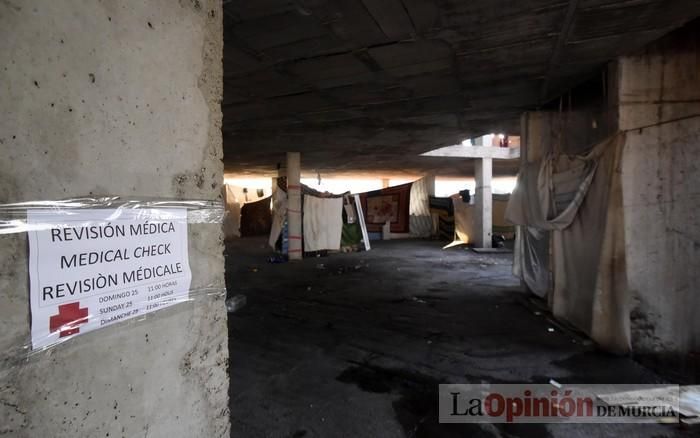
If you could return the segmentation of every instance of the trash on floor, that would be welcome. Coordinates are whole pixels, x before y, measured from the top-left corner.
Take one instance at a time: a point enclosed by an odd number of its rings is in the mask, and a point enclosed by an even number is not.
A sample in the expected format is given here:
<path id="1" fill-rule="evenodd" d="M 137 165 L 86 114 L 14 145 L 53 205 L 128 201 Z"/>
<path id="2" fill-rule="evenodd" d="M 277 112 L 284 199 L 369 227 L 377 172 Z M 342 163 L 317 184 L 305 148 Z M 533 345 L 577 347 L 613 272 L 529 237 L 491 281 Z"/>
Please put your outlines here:
<path id="1" fill-rule="evenodd" d="M 268 258 L 268 263 L 277 264 L 288 262 L 285 256 L 280 254 L 279 255 L 275 255 Z"/>
<path id="2" fill-rule="evenodd" d="M 562 385 L 560 383 L 553 379 L 550 379 L 549 382 L 551 385 L 559 389 L 561 389 Z"/>
<path id="3" fill-rule="evenodd" d="M 687 424 L 700 424 L 700 385 L 693 385 L 689 386 L 681 386 L 680 391 L 680 411 L 681 415 L 687 418 L 682 419 L 682 421 Z"/>
<path id="4" fill-rule="evenodd" d="M 228 313 L 233 313 L 239 310 L 244 307 L 247 303 L 247 299 L 246 295 L 239 294 L 234 296 L 227 299 L 226 301 L 226 305 Z"/>

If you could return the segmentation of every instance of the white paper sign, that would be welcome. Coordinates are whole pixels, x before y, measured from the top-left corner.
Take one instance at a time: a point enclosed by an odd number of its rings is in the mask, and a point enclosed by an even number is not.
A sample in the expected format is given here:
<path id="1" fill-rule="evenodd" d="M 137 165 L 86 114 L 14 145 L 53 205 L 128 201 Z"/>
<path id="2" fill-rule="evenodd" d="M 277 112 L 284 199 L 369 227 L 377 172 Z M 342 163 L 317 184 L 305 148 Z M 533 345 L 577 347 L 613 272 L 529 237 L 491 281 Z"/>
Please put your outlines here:
<path id="1" fill-rule="evenodd" d="M 29 251 L 31 322 L 32 349 L 42 348 L 84 333 L 188 300 L 191 276 L 188 258 L 187 223 L 187 210 L 178 208 L 158 209 L 117 209 L 29 210 L 27 220 L 29 226 Z"/>

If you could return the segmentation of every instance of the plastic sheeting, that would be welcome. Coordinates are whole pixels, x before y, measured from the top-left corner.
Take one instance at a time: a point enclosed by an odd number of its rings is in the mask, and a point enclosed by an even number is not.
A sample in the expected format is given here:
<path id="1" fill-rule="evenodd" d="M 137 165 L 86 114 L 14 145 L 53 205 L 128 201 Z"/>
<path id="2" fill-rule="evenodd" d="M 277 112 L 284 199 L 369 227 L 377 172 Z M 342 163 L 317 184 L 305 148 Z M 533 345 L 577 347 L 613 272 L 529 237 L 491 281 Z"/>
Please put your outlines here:
<path id="1" fill-rule="evenodd" d="M 120 210 L 136 210 L 141 212 L 145 218 L 151 209 L 184 208 L 188 210 L 187 223 L 222 223 L 225 213 L 222 202 L 207 200 L 178 200 L 158 198 L 125 198 L 118 196 L 105 196 L 103 197 L 85 197 L 60 200 L 52 200 L 32 201 L 8 204 L 0 204 L 0 235 L 48 229 L 58 226 L 68 227 L 73 225 L 70 222 L 73 210 L 86 209 L 115 209 L 118 215 Z M 30 224 L 27 220 L 28 211 L 49 211 L 56 214 L 65 216 L 67 222 L 63 223 L 34 221 Z"/>
<path id="2" fill-rule="evenodd" d="M 521 226 L 514 269 L 534 292 L 541 294 L 548 276 L 545 242 L 539 235 L 539 231 L 551 231 L 554 285 L 549 301 L 554 315 L 569 321 L 588 334 L 603 347 L 611 351 L 625 352 L 630 350 L 630 334 L 625 267 L 623 221 L 619 169 L 620 158 L 625 134 L 617 134 L 592 148 L 587 154 L 578 156 L 550 156 L 538 163 L 523 166 L 505 215 L 510 222 Z"/>
<path id="3" fill-rule="evenodd" d="M 343 224 L 342 218 L 343 204 L 343 197 L 327 198 L 320 198 L 308 195 L 304 195 L 303 218 L 303 230 L 304 250 L 308 252 L 312 251 L 329 250 L 339 250 L 340 246 Z"/>
<path id="4" fill-rule="evenodd" d="M 453 243 L 460 242 L 467 245 L 471 240 L 471 237 L 475 235 L 474 228 L 474 210 L 473 206 L 463 201 L 460 196 L 457 195 L 452 197 L 454 211 L 455 233 L 455 239 Z"/>
<path id="5" fill-rule="evenodd" d="M 514 275 L 522 279 L 533 293 L 545 299 L 550 286 L 549 255 L 549 233 L 545 231 L 532 227 L 522 226 L 516 227 L 516 235 L 514 251 L 513 270 Z"/>

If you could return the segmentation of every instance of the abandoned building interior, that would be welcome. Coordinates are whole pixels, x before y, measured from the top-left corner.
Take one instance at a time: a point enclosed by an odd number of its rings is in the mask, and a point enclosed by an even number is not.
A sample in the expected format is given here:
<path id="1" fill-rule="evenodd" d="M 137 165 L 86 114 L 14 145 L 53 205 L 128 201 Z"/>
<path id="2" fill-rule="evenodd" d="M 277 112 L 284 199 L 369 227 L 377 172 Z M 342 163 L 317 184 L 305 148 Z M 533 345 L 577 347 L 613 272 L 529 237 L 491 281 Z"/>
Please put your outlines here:
<path id="1" fill-rule="evenodd" d="M 700 437 L 700 2 L 696 0 L 106 0 L 1 0 L 0 5 L 0 405 L 0 435 L 16 437 L 618 437 Z M 513 390 L 529 404 L 530 388 L 541 388 L 548 396 L 591 394 L 596 410 L 566 414 L 564 397 L 542 416 L 498 392 Z M 486 411 L 461 408 L 460 395 L 469 391 Z M 676 390 L 674 402 L 663 401 L 659 412 L 643 397 L 664 397 Z M 615 401 L 617 397 L 639 397 L 635 403 Z"/>

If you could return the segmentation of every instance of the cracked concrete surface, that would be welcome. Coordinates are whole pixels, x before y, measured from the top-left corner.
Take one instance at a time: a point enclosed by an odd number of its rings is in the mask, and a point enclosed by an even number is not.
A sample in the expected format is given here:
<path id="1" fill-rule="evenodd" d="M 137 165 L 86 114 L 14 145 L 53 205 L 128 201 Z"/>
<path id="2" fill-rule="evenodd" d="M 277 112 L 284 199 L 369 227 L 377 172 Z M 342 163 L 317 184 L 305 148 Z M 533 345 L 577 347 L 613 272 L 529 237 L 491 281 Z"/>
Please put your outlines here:
<path id="1" fill-rule="evenodd" d="M 494 437 L 692 436 L 673 426 L 645 425 L 442 425 L 437 422 L 437 383 L 522 382 L 547 383 L 551 378 L 563 383 L 658 383 L 663 379 L 630 359 L 599 353 L 590 343 L 551 324 L 546 315 L 532 310 L 511 271 L 511 254 L 478 254 L 459 248 L 443 251 L 435 241 L 394 241 L 373 243 L 373 250 L 365 253 L 337 254 L 323 258 L 307 258 L 302 263 L 269 264 L 264 239 L 247 238 L 228 242 L 227 275 L 229 294 L 246 294 L 248 306 L 229 316 L 232 436 L 259 437 L 460 437 L 471 436 Z"/>

